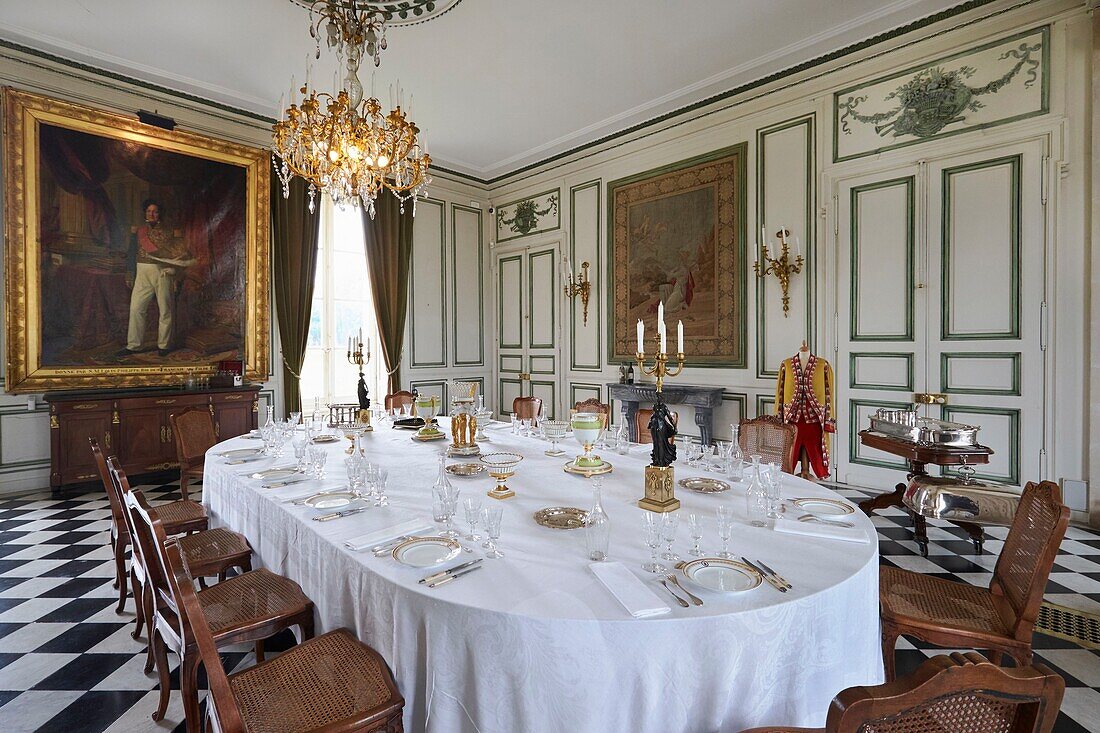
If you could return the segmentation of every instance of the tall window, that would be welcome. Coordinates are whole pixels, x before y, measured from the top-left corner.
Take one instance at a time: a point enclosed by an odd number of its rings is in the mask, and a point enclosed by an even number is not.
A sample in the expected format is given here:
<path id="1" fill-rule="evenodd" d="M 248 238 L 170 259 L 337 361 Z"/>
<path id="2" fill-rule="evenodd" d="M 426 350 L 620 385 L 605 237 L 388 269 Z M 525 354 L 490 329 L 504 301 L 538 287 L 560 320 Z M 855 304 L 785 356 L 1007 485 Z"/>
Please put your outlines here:
<path id="1" fill-rule="evenodd" d="M 386 370 L 382 359 L 364 249 L 364 236 L 359 209 L 336 207 L 326 195 L 321 202 L 321 227 L 308 342 L 301 378 L 302 406 L 307 413 L 312 411 L 315 398 L 319 398 L 322 406 L 330 402 L 356 403 L 357 369 L 347 361 L 348 337 L 357 337 L 361 328 L 364 342 L 370 343 L 371 360 L 364 370 L 372 405 L 384 398 L 387 386 Z"/>

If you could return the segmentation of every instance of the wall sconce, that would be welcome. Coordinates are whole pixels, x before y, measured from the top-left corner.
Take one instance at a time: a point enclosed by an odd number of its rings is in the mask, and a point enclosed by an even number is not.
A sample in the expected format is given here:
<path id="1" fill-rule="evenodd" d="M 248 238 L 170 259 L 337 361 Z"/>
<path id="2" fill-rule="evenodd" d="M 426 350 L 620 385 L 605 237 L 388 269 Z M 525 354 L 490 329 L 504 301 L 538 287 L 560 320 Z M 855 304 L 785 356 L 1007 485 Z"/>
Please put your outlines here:
<path id="1" fill-rule="evenodd" d="M 800 273 L 804 262 L 799 238 L 795 236 L 796 259 L 792 265 L 789 256 L 788 240 L 791 236 L 789 230 L 783 228 L 776 233 L 781 245 L 777 258 L 776 249 L 767 236 L 763 226 L 761 230 L 760 256 L 754 263 L 754 271 L 758 277 L 763 278 L 770 274 L 774 274 L 779 281 L 782 291 L 782 299 L 784 318 L 789 316 L 789 288 L 791 275 Z"/>
<path id="2" fill-rule="evenodd" d="M 572 300 L 579 294 L 582 300 L 583 314 L 583 324 L 586 328 L 591 285 L 588 272 L 590 265 L 587 261 L 582 262 L 582 271 L 579 279 L 574 275 L 567 259 L 563 263 L 565 283 L 564 289 L 566 297 Z"/>

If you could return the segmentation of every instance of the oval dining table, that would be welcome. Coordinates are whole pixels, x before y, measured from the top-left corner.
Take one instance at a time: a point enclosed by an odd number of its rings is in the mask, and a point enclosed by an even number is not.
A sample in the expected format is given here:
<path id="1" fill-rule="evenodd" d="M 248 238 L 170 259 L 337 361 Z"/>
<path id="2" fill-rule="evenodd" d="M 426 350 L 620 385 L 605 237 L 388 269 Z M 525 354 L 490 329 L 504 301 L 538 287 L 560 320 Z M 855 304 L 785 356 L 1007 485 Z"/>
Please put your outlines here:
<path id="1" fill-rule="evenodd" d="M 366 458 L 388 471 L 388 505 L 326 522 L 313 521 L 319 511 L 287 500 L 310 492 L 345 487 L 346 439 L 327 445 L 326 477 L 268 489 L 250 473 L 293 464 L 293 455 L 236 464 L 219 455 L 227 450 L 258 447 L 261 441 L 242 437 L 221 443 L 207 453 L 203 497 L 213 523 L 245 534 L 255 551 L 254 564 L 295 579 L 316 605 L 318 633 L 347 626 L 388 660 L 406 702 L 404 720 L 406 730 L 485 733 L 592 731 L 726 732 L 762 725 L 822 726 L 832 697 L 844 688 L 882 682 L 878 604 L 878 548 L 874 525 L 859 511 L 843 517 L 867 538 L 862 542 L 790 534 L 748 524 L 744 483 L 720 493 L 702 494 L 677 487 L 680 521 L 673 551 L 690 561 L 689 512 L 703 516 L 702 548 L 709 557 L 719 550 L 716 508 L 731 506 L 736 520 L 729 551 L 767 564 L 794 586 L 784 594 L 767 583 L 740 593 L 712 592 L 679 578 L 704 604 L 681 608 L 643 565 L 651 555 L 642 538 L 644 467 L 650 462 L 647 446 L 634 445 L 626 455 L 601 450 L 614 472 L 602 477 L 603 505 L 611 523 L 609 560 L 621 563 L 670 610 L 660 615 L 634 618 L 591 571 L 582 530 L 555 530 L 535 524 L 533 513 L 544 507 L 592 507 L 591 479 L 564 472 L 563 465 L 581 449 L 570 437 L 561 444 L 566 456 L 547 457 L 548 441 L 512 433 L 510 426 L 497 422 L 488 427 L 482 453 L 509 451 L 525 456 L 508 482 L 516 496 L 502 501 L 501 558 L 484 559 L 479 570 L 432 589 L 416 581 L 431 573 L 345 546 L 346 540 L 414 519 L 432 525 L 432 488 L 449 441 L 421 442 L 386 423 L 363 436 Z M 483 472 L 474 477 L 447 476 L 461 491 L 455 527 L 464 533 L 462 498 L 480 497 L 485 507 L 498 501 L 485 496 L 495 481 Z M 784 473 L 781 496 L 841 498 L 825 487 Z M 676 462 L 676 478 L 720 475 Z M 449 564 L 484 556 L 479 542 L 462 541 L 474 552 L 463 552 Z"/>

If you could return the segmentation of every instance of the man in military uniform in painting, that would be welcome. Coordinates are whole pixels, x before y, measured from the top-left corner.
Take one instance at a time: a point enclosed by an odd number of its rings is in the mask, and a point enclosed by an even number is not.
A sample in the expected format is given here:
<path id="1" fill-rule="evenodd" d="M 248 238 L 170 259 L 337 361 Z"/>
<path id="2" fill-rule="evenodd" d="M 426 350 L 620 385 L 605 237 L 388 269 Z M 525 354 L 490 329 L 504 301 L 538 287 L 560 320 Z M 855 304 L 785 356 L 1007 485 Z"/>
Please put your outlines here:
<path id="1" fill-rule="evenodd" d="M 128 260 L 127 280 L 132 289 L 131 293 L 126 347 L 115 353 L 120 358 L 144 351 L 143 343 L 146 327 L 146 317 L 150 301 L 156 297 L 159 314 L 157 337 L 158 356 L 164 357 L 170 353 L 173 334 L 175 297 L 181 267 L 163 260 L 188 260 L 190 256 L 181 238 L 162 224 L 163 209 L 159 201 L 150 198 L 143 201 L 144 224 L 133 229 Z"/>

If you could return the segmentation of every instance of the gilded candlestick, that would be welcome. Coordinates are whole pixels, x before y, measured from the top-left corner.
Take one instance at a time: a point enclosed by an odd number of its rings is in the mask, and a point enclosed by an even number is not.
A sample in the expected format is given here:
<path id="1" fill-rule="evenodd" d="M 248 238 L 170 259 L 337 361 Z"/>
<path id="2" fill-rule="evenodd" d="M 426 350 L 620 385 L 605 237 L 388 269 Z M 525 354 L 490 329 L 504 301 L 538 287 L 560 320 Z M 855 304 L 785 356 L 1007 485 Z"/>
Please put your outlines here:
<path id="1" fill-rule="evenodd" d="M 804 261 L 800 253 L 791 263 L 788 242 L 791 233 L 787 230 L 782 228 L 777 234 L 780 241 L 781 250 L 778 258 L 773 258 L 769 254 L 766 240 L 760 244 L 760 256 L 754 263 L 754 270 L 757 276 L 763 278 L 770 274 L 774 274 L 779 281 L 782 291 L 782 300 L 784 317 L 789 317 L 789 290 L 791 276 L 801 272 Z"/>

